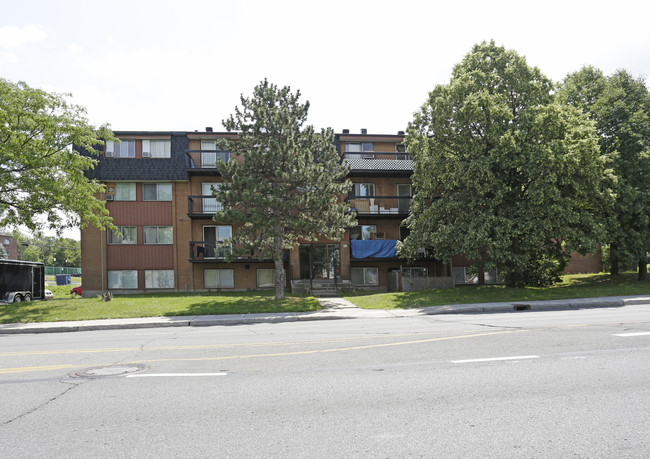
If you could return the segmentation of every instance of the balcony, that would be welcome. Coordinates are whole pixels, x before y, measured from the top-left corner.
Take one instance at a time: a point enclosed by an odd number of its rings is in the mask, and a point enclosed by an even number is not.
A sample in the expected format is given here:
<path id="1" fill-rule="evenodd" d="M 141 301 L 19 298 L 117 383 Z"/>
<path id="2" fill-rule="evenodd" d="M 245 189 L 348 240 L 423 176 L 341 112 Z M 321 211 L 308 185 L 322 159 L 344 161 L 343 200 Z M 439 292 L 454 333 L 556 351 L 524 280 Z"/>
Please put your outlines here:
<path id="1" fill-rule="evenodd" d="M 202 169 L 207 170 L 217 170 L 217 166 L 220 161 L 226 162 L 227 163 L 231 157 L 230 151 L 228 152 L 217 150 L 186 150 L 187 160 L 187 169 L 198 170 Z"/>
<path id="2" fill-rule="evenodd" d="M 237 254 L 242 251 L 242 246 L 222 243 L 217 241 L 190 241 L 189 250 L 189 261 L 193 263 L 215 263 L 232 262 L 236 263 L 265 262 L 273 262 L 272 253 L 263 254 L 258 251 L 250 251 L 245 254 Z M 284 251 L 283 259 L 286 263 L 289 259 L 289 250 Z M 227 260 L 233 253 L 233 249 L 236 255 L 235 259 Z"/>
<path id="3" fill-rule="evenodd" d="M 412 172 L 414 169 L 414 163 L 410 154 L 406 153 L 389 153 L 373 152 L 353 153 L 347 152 L 343 154 L 342 163 L 350 166 L 351 172 L 368 172 L 391 171 L 403 171 Z"/>
<path id="4" fill-rule="evenodd" d="M 210 218 L 219 211 L 223 209 L 222 204 L 213 197 L 209 195 L 196 195 L 192 196 L 188 196 L 188 216 L 191 218 Z"/>
<path id="5" fill-rule="evenodd" d="M 389 217 L 399 217 L 403 218 L 409 215 L 410 207 L 412 196 L 374 196 L 370 197 L 366 196 L 347 196 L 346 201 L 350 206 L 352 211 L 356 212 L 358 216 Z"/>
<path id="6" fill-rule="evenodd" d="M 356 261 L 368 260 L 368 261 L 385 259 L 388 260 L 403 260 L 398 254 L 396 249 L 398 240 L 393 240 L 374 239 L 370 240 L 350 240 L 350 259 Z M 422 248 L 417 250 L 416 260 L 421 261 L 430 261 L 435 260 L 433 250 Z"/>

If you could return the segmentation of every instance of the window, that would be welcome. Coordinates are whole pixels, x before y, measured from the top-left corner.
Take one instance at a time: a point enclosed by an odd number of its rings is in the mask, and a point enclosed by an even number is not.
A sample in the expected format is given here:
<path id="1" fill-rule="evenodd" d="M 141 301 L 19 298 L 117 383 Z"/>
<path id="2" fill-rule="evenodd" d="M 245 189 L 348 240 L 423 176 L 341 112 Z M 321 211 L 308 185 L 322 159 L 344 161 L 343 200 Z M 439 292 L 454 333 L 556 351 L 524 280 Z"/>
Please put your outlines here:
<path id="1" fill-rule="evenodd" d="M 151 289 L 160 288 L 174 288 L 174 270 L 145 270 L 145 288 Z"/>
<path id="2" fill-rule="evenodd" d="M 275 283 L 275 269 L 257 269 L 257 287 L 274 287 Z"/>
<path id="3" fill-rule="evenodd" d="M 122 140 L 121 142 L 107 141 L 106 144 L 106 156 L 108 157 L 135 158 L 135 140 Z"/>
<path id="4" fill-rule="evenodd" d="M 119 231 L 108 230 L 108 244 L 137 244 L 137 226 L 118 226 L 117 229 Z"/>
<path id="5" fill-rule="evenodd" d="M 405 144 L 399 143 L 401 144 L 396 144 L 396 152 L 399 153 L 406 153 L 406 148 Z"/>
<path id="6" fill-rule="evenodd" d="M 402 269 L 402 276 L 408 278 L 419 278 L 428 277 L 428 269 L 425 267 L 406 267 Z"/>
<path id="7" fill-rule="evenodd" d="M 229 157 L 229 152 L 218 151 L 215 141 L 201 141 L 201 168 L 216 168 L 217 162 L 220 160 L 228 163 Z"/>
<path id="8" fill-rule="evenodd" d="M 353 192 L 355 197 L 375 197 L 375 187 L 374 183 L 354 183 Z"/>
<path id="9" fill-rule="evenodd" d="M 378 285 L 378 267 L 362 267 L 364 268 L 351 267 L 350 272 L 351 282 L 356 285 Z"/>
<path id="10" fill-rule="evenodd" d="M 361 142 L 357 143 L 346 143 L 346 152 L 349 153 L 374 152 L 374 148 L 373 143 L 369 142 Z"/>
<path id="11" fill-rule="evenodd" d="M 350 228 L 350 240 L 368 240 L 375 239 L 377 231 L 376 225 L 358 225 L 358 226 Z"/>
<path id="12" fill-rule="evenodd" d="M 136 289 L 138 283 L 136 270 L 108 270 L 108 289 Z"/>
<path id="13" fill-rule="evenodd" d="M 142 157 L 163 158 L 171 158 L 171 140 L 142 140 Z"/>
<path id="14" fill-rule="evenodd" d="M 173 244 L 173 230 L 171 226 L 145 226 L 143 229 L 144 244 Z"/>
<path id="15" fill-rule="evenodd" d="M 143 201 L 172 201 L 172 185 L 169 183 L 150 183 L 152 184 L 146 183 L 143 186 Z"/>
<path id="16" fill-rule="evenodd" d="M 115 183 L 115 195 L 114 199 L 117 201 L 136 201 L 136 183 Z"/>
<path id="17" fill-rule="evenodd" d="M 231 269 L 204 269 L 204 288 L 234 288 L 234 271 Z"/>
<path id="18" fill-rule="evenodd" d="M 469 267 L 453 267 L 452 270 L 453 277 L 456 284 L 478 284 L 478 276 L 475 274 L 471 276 Z"/>
<path id="19" fill-rule="evenodd" d="M 202 198 L 203 210 L 203 214 L 213 213 L 222 210 L 222 205 L 214 198 Z M 202 185 L 202 196 L 212 196 L 213 192 L 212 187 L 216 189 L 220 187 L 221 183 L 216 182 L 212 183 L 204 182 Z"/>

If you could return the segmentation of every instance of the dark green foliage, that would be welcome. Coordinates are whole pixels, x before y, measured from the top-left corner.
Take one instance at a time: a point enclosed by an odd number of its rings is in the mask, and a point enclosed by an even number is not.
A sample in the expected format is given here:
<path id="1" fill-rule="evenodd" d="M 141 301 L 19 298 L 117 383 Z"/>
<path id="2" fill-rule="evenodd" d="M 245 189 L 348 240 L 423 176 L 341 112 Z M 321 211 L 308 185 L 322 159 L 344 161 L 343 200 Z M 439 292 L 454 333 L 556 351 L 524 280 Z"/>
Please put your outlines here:
<path id="1" fill-rule="evenodd" d="M 562 266 L 569 251 L 595 251 L 602 227 L 599 217 L 607 203 L 602 181 L 603 165 L 598 153 L 596 131 L 583 114 L 575 108 L 554 103 L 551 82 L 536 67 L 529 67 L 523 57 L 492 43 L 480 43 L 455 67 L 449 84 L 437 86 L 409 126 L 405 144 L 416 161 L 413 181 L 416 192 L 407 223 L 411 231 L 400 252 L 412 257 L 419 247 L 432 247 L 439 260 L 450 261 L 453 256 L 463 254 L 487 270 L 499 268 L 510 285 L 546 284 L 556 279 L 556 266 Z"/>
<path id="2" fill-rule="evenodd" d="M 237 139 L 223 141 L 220 146 L 235 155 L 227 164 L 223 163 L 218 167 L 225 182 L 214 194 L 224 206 L 224 210 L 215 216 L 215 221 L 242 225 L 234 230 L 233 241 L 255 251 L 274 255 L 276 274 L 276 299 L 284 298 L 285 275 L 282 262 L 283 250 L 292 248 L 300 241 L 311 241 L 320 236 L 336 240 L 340 239 L 347 227 L 354 225 L 354 219 L 348 212 L 348 205 L 339 199 L 351 186 L 346 178 L 347 168 L 341 165 L 339 156 L 333 143 L 334 135 L 330 128 L 316 132 L 312 126 L 304 126 L 310 103 L 300 103 L 300 92 L 292 93 L 289 87 L 279 88 L 265 80 L 255 87 L 252 98 L 241 97 L 241 108 L 236 107 L 234 114 L 223 123 L 226 130 L 239 133 Z"/>

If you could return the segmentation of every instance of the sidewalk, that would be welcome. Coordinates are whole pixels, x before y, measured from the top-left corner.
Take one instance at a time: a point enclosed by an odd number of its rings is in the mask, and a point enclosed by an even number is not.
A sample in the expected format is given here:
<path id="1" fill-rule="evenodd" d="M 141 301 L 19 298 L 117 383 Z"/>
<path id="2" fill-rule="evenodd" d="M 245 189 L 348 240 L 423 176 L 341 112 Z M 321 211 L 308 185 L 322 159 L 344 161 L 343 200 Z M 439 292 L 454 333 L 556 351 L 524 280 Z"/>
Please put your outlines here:
<path id="1" fill-rule="evenodd" d="M 564 310 L 591 308 L 621 307 L 629 305 L 650 303 L 650 296 L 620 296 L 614 297 L 516 302 L 461 304 L 428 307 L 413 309 L 376 310 L 361 309 L 343 298 L 318 298 L 323 309 L 315 312 L 246 314 L 163 317 L 56 322 L 16 324 L 0 324 L 0 334 L 46 333 L 118 329 L 228 325 L 347 319 L 371 319 L 409 317 L 444 314 L 502 313 L 506 312 Z"/>

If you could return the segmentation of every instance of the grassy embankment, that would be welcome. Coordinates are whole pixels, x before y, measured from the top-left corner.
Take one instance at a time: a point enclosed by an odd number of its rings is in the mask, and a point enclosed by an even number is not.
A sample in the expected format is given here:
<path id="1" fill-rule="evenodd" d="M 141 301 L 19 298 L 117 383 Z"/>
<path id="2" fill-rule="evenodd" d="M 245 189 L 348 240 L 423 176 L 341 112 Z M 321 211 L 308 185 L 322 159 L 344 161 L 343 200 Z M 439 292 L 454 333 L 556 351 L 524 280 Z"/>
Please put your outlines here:
<path id="1" fill-rule="evenodd" d="M 415 308 L 455 304 L 463 304 L 493 302 L 519 302 L 524 301 L 617 296 L 650 294 L 650 280 L 640 281 L 636 280 L 636 274 L 628 273 L 613 278 L 607 274 L 573 275 L 563 276 L 562 282 L 554 286 L 541 288 L 530 287 L 526 288 L 510 288 L 500 285 L 478 286 L 464 286 L 451 289 L 444 289 L 408 292 L 374 294 L 370 295 L 359 292 L 346 295 L 347 299 L 362 308 L 371 309 L 382 309 Z"/>

